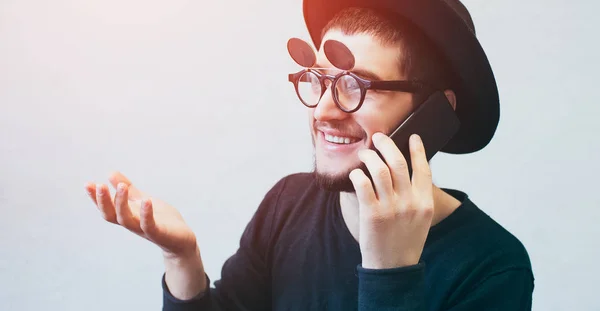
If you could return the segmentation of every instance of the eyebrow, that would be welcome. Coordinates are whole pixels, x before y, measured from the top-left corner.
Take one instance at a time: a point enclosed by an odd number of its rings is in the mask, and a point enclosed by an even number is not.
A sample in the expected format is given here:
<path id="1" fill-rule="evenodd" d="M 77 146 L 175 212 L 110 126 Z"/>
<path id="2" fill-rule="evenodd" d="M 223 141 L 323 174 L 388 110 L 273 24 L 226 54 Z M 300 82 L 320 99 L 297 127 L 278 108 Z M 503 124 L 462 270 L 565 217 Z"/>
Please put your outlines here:
<path id="1" fill-rule="evenodd" d="M 355 69 L 357 68 L 350 70 L 349 71 L 363 78 L 375 81 L 379 81 L 383 80 L 380 76 L 371 71 L 364 69 Z M 321 69 L 326 71 L 329 69 L 317 63 L 314 66 L 315 69 Z"/>

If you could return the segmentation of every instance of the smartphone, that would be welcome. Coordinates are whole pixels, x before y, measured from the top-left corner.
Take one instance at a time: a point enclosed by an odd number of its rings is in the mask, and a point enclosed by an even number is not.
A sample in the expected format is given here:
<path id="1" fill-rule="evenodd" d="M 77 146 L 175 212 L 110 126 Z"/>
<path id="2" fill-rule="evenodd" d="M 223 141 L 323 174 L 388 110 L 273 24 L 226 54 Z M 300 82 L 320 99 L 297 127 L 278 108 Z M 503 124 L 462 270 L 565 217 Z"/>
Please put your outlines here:
<path id="1" fill-rule="evenodd" d="M 398 147 L 404 156 L 407 162 L 409 174 L 412 178 L 412 169 L 409 145 L 409 139 L 412 134 L 417 134 L 421 137 L 425 149 L 426 157 L 428 161 L 449 142 L 459 129 L 460 123 L 453 108 L 443 92 L 437 91 L 431 95 L 406 119 L 389 135 Z M 383 159 L 382 155 L 377 151 L 379 155 Z"/>

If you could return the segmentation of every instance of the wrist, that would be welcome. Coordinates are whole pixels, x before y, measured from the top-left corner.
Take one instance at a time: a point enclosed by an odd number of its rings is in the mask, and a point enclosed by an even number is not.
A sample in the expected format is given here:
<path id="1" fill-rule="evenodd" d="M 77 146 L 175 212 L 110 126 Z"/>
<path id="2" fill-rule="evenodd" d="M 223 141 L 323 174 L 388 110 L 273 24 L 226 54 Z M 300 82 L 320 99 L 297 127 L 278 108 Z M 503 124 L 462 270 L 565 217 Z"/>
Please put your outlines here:
<path id="1" fill-rule="evenodd" d="M 163 258 L 166 264 L 170 264 L 175 266 L 182 265 L 186 264 L 186 263 L 195 261 L 196 259 L 200 258 L 200 252 L 199 248 L 196 243 L 195 248 L 193 248 L 175 253 L 163 250 L 162 255 L 163 253 Z"/>
<path id="2" fill-rule="evenodd" d="M 165 275 L 165 281 L 169 290 L 174 297 L 181 300 L 187 300 L 195 297 L 199 294 L 206 291 L 208 287 L 206 276 L 200 254 L 199 250 L 196 246 L 195 252 L 183 253 L 176 255 L 169 253 L 164 253 Z"/>

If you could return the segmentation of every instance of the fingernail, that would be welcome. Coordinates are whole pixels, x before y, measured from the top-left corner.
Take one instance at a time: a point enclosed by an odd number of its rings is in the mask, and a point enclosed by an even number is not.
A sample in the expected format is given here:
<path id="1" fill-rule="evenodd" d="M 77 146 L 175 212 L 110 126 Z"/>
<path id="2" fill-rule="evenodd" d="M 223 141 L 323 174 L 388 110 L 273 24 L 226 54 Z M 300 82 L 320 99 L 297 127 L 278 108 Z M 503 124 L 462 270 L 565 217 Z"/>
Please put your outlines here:
<path id="1" fill-rule="evenodd" d="M 117 185 L 117 189 L 119 192 L 123 192 L 125 188 L 125 184 L 124 183 L 120 183 Z"/>
<path id="2" fill-rule="evenodd" d="M 420 142 L 420 138 L 419 135 L 415 134 L 413 134 L 412 136 L 411 134 L 411 139 L 414 145 L 415 144 L 416 144 Z"/>
<path id="3" fill-rule="evenodd" d="M 150 204 L 149 200 L 151 199 L 147 198 L 142 200 L 141 206 L 144 210 L 148 210 Z"/>
<path id="4" fill-rule="evenodd" d="M 357 154 L 360 160 L 361 159 L 362 159 L 364 152 L 364 150 L 359 150 Z"/>
<path id="5" fill-rule="evenodd" d="M 373 135 L 372 137 L 373 141 L 377 141 L 381 140 L 381 139 L 383 136 L 383 134 L 379 132 L 378 132 L 374 134 Z"/>
<path id="6" fill-rule="evenodd" d="M 101 184 L 97 184 L 96 187 L 96 191 L 97 195 L 102 195 L 102 186 Z"/>

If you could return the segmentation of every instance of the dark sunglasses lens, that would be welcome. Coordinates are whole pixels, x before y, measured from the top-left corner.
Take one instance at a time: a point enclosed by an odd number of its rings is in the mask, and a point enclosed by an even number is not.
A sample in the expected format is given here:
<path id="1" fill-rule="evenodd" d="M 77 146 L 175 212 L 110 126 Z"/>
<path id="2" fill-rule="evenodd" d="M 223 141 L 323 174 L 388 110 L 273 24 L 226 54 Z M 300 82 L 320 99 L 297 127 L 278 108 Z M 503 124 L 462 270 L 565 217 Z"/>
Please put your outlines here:
<path id="1" fill-rule="evenodd" d="M 343 75 L 337 80 L 335 88 L 335 95 L 339 103 L 343 108 L 345 110 L 349 111 L 354 109 L 360 104 L 361 96 L 361 91 L 359 83 L 355 78 L 349 75 Z"/>
<path id="2" fill-rule="evenodd" d="M 310 106 L 316 106 L 321 96 L 322 92 L 321 84 L 317 75 L 311 72 L 304 72 L 300 77 L 298 81 L 298 94 L 305 105 Z"/>

